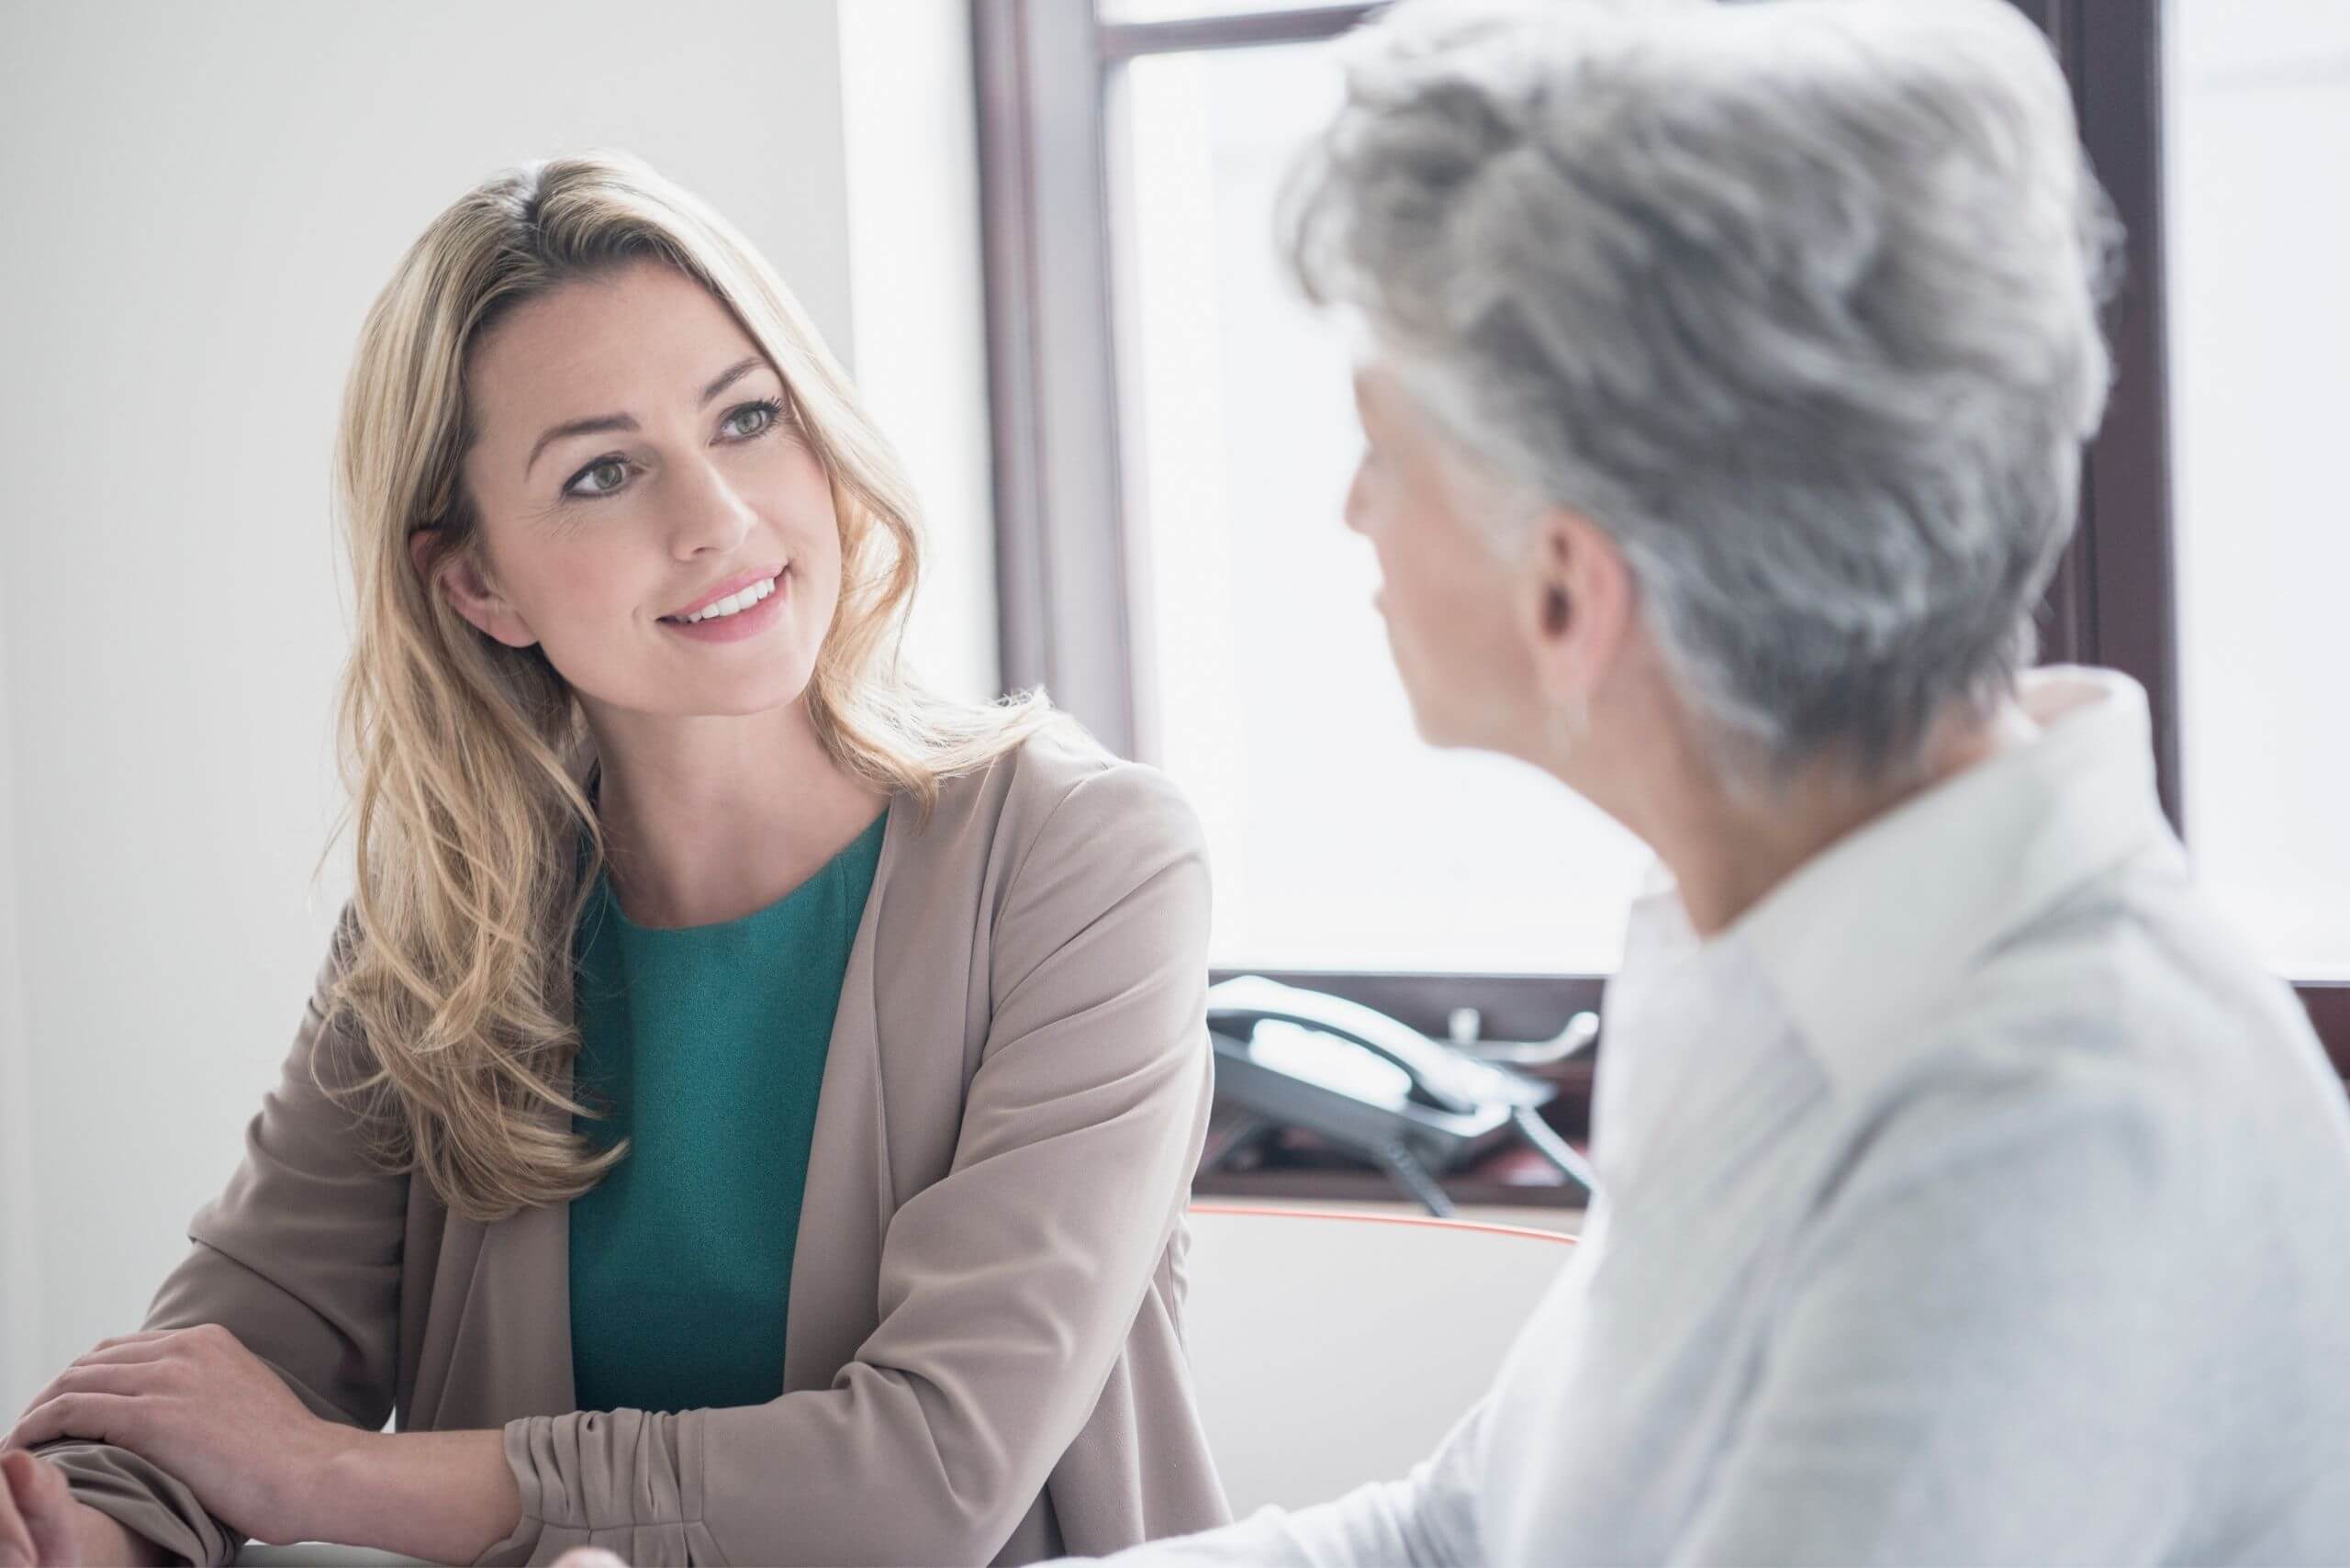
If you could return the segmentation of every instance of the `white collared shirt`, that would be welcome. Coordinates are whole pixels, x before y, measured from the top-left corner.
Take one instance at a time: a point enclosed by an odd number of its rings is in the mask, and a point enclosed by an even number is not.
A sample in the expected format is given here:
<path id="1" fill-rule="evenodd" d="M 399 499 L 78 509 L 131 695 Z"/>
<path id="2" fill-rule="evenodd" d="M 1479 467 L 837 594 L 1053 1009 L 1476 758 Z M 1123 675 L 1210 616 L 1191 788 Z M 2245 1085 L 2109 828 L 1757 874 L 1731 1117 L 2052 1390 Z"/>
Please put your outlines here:
<path id="1" fill-rule="evenodd" d="M 1120 1554 L 1118 1563 L 2350 1562 L 2350 1107 L 2295 999 L 2204 905 L 2155 800 L 2144 693 L 2113 672 L 2064 667 L 2028 675 L 2022 702 L 2041 733 L 1919 795 L 1817 855 L 1714 940 L 1697 941 L 1670 885 L 1635 907 L 1624 966 L 1607 996 L 1592 1151 L 1602 1188 L 1575 1255 L 1516 1342 L 1490 1392 L 1408 1478 Z"/>

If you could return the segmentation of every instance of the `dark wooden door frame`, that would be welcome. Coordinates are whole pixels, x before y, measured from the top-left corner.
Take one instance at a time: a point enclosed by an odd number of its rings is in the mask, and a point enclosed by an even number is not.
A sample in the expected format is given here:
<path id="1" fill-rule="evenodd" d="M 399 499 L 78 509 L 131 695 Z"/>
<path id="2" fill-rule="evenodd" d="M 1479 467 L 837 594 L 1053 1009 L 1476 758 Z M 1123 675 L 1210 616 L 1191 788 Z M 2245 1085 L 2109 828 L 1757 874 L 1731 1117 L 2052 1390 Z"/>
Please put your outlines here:
<path id="1" fill-rule="evenodd" d="M 2086 456 L 2079 525 L 2049 594 L 2042 623 L 2045 659 L 2105 665 L 2128 674 L 2146 689 L 2153 723 L 2158 791 L 2173 827 L 2185 834 L 2181 750 L 2166 340 L 2161 4 L 2154 0 L 2012 0 L 2050 37 L 2070 81 L 2083 143 L 2124 231 L 2123 272 L 2106 322 L 2115 375 L 2106 416 Z"/>

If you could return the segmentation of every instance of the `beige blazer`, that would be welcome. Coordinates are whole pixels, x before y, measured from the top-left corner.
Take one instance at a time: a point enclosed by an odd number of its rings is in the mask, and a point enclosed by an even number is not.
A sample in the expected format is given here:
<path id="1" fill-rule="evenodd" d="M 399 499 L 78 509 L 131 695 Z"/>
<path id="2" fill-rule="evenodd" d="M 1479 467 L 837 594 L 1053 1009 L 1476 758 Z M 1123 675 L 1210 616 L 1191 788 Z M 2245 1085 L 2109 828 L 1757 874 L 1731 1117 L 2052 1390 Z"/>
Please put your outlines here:
<path id="1" fill-rule="evenodd" d="M 1213 1074 L 1203 1018 L 1210 881 L 1199 821 L 1162 774 L 1050 733 L 946 789 L 926 827 L 907 798 L 896 799 L 845 977 L 820 1096 L 785 1329 L 784 1394 L 765 1405 L 667 1413 L 576 1411 L 569 1321 L 566 1207 L 531 1209 L 487 1227 L 447 1213 L 423 1182 L 367 1167 L 344 1111 L 311 1082 L 311 1052 L 334 1077 L 357 1047 L 312 998 L 279 1081 L 249 1126 L 242 1167 L 191 1223 L 192 1250 L 160 1287 L 143 1327 L 227 1326 L 322 1417 L 372 1430 L 499 1428 L 523 1500 L 520 1526 L 479 1562 L 539 1562 L 591 1541 L 638 1563 L 1020 1563 L 1064 1553 L 1095 1554 L 1229 1519 L 1192 1397 L 1181 1339 L 1187 1190 L 1203 1139 Z M 43 1447 L 83 1500 L 199 1563 L 228 1561 L 243 1542 L 173 1477 L 122 1448 L 67 1439 Z M 349 934 L 348 911 L 319 980 L 334 973 Z"/>

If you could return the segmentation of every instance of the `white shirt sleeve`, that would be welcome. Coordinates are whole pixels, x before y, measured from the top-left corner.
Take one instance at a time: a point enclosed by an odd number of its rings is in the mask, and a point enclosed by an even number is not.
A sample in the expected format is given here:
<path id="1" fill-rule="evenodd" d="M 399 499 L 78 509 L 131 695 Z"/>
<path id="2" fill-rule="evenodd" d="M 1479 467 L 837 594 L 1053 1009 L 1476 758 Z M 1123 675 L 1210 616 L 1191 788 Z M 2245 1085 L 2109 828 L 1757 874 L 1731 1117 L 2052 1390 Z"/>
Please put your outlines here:
<path id="1" fill-rule="evenodd" d="M 1408 1565 L 1412 1568 L 1451 1568 L 1487 1561 L 1478 1543 L 1476 1498 L 1482 1472 L 1488 1394 L 1454 1426 L 1432 1454 L 1401 1480 L 1366 1484 L 1333 1501 L 1292 1511 L 1270 1506 L 1222 1529 L 1148 1542 L 1100 1560 L 1126 1568 L 1222 1568 L 1225 1565 L 1281 1564 L 1292 1568 L 1357 1568 L 1360 1565 Z"/>
<path id="2" fill-rule="evenodd" d="M 1799 1242 L 1774 1331 L 1760 1353 L 1754 1389 L 1696 1511 L 1670 1554 L 1673 1563 L 2139 1562 L 2160 1557 L 2194 1488 L 2194 1431 L 2211 1394 L 2205 1304 L 2211 1282 L 2193 1238 L 2193 1139 L 2175 1114 L 2118 1086 L 2038 1084 L 2022 1093 L 1998 1087 L 1947 1089 L 1891 1116 Z"/>

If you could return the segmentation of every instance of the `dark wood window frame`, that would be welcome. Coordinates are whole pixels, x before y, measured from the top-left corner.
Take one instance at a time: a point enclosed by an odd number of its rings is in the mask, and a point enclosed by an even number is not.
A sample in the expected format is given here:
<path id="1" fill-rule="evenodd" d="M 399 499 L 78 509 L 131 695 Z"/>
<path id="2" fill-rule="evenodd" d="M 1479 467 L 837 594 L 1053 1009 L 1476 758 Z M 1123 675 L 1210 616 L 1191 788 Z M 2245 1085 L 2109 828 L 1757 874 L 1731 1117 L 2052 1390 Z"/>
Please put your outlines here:
<path id="1" fill-rule="evenodd" d="M 1139 729 L 1121 479 L 1105 109 L 1111 74 L 1136 57 L 1171 51 L 1256 47 L 1332 38 L 1383 7 L 1375 2 L 1125 24 L 1099 20 L 1091 0 L 971 0 L 979 134 L 1002 665 L 1007 689 L 1044 684 L 1115 751 L 1133 756 Z M 2108 414 L 2086 458 L 2079 525 L 2040 616 L 2043 658 L 2117 667 L 2144 686 L 2153 715 L 2159 794 L 2173 824 L 2184 829 L 2164 294 L 2161 0 L 2011 0 L 2051 37 L 2072 84 L 2084 142 L 2128 234 L 2122 286 L 2108 317 L 2116 372 Z M 1606 977 L 1275 971 L 1279 978 L 1349 996 L 1441 1036 L 1455 1008 L 1477 1008 L 1485 1038 L 1547 1039 L 1576 1011 L 1596 1006 Z M 2297 986 L 2338 1070 L 2350 1074 L 2350 983 Z M 1564 1124 L 1587 1106 L 1588 1058 L 1562 1071 Z M 1377 1191 L 1376 1181 L 1359 1188 L 1292 1182 L 1283 1191 Z"/>

